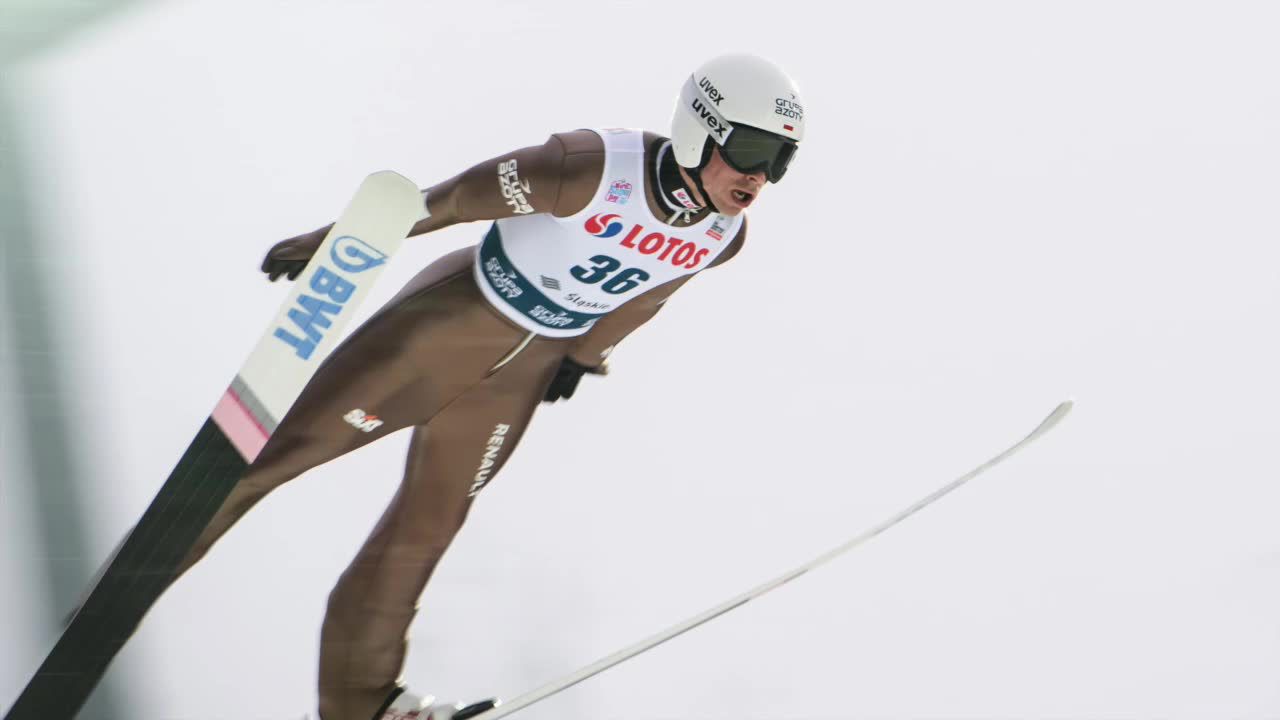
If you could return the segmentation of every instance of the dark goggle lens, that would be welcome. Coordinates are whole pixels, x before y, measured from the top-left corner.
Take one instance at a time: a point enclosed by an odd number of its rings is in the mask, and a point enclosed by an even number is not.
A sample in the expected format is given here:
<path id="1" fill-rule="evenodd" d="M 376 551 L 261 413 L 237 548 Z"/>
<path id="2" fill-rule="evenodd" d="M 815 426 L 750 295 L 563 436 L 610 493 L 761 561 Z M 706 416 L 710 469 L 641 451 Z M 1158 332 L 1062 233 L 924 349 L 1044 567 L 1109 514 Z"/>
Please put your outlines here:
<path id="1" fill-rule="evenodd" d="M 771 182 L 778 182 L 784 174 L 796 151 L 796 142 L 771 133 L 747 126 L 737 125 L 730 135 L 727 142 L 720 148 L 722 156 L 731 167 L 739 172 L 746 174 L 763 171 Z"/>

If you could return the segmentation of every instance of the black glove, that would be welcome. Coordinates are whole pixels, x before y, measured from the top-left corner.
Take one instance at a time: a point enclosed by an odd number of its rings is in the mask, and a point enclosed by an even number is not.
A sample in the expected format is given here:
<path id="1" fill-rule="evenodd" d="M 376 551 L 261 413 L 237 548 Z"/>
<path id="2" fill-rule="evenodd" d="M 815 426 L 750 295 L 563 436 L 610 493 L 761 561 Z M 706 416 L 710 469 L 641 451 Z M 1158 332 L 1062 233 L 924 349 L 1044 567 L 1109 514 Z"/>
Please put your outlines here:
<path id="1" fill-rule="evenodd" d="M 607 375 L 607 366 L 603 364 L 596 367 L 589 367 L 578 363 L 571 358 L 566 356 L 563 360 L 548 388 L 544 397 L 544 402 L 554 402 L 561 399 L 568 399 L 572 397 L 581 378 L 585 374 Z"/>
<path id="2" fill-rule="evenodd" d="M 261 265 L 261 271 L 267 274 L 269 280 L 273 282 L 283 275 L 290 280 L 295 280 L 305 267 L 324 239 L 325 233 L 319 232 L 300 236 L 279 242 L 269 250 Z"/>

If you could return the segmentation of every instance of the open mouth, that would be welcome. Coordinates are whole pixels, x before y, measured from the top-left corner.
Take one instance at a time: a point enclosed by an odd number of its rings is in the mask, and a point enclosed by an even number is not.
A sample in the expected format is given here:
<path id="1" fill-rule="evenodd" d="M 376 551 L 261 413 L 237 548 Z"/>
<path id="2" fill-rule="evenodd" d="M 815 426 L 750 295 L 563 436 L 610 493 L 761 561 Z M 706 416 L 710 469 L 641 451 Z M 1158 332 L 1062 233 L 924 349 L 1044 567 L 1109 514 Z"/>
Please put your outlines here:
<path id="1" fill-rule="evenodd" d="M 737 202 L 744 205 L 749 204 L 754 197 L 754 194 L 740 190 L 734 189 L 732 191 L 732 195 Z"/>

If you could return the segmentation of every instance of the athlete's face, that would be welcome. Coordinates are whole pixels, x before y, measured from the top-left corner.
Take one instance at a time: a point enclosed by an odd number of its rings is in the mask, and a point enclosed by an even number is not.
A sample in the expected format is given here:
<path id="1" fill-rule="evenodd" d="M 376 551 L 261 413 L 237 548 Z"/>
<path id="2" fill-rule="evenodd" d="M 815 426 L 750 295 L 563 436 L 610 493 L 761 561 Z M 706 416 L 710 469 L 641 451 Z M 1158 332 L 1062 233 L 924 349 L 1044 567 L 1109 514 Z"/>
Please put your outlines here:
<path id="1" fill-rule="evenodd" d="M 766 176 L 763 171 L 747 174 L 739 172 L 725 163 L 720 154 L 719 148 L 715 147 L 708 165 L 703 169 L 701 174 L 703 185 L 714 205 L 727 215 L 737 215 L 753 203 L 765 186 Z"/>

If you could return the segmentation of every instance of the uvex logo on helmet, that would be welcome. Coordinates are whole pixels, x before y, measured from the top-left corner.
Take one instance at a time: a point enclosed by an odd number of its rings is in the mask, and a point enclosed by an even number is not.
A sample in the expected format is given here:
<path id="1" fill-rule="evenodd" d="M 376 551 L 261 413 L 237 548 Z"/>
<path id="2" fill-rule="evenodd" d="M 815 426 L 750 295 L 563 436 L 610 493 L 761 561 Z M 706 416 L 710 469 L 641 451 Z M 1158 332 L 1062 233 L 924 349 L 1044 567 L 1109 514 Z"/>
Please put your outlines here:
<path id="1" fill-rule="evenodd" d="M 716 134 L 722 142 L 729 128 L 722 124 L 717 114 L 702 102 L 701 98 L 695 97 L 692 100 L 692 109 L 700 118 L 703 124 L 710 130 L 716 133 Z"/>
<path id="2" fill-rule="evenodd" d="M 703 89 L 709 98 L 718 108 L 721 102 L 725 97 L 705 75 L 699 80 L 699 87 Z"/>
<path id="3" fill-rule="evenodd" d="M 624 226 L 619 220 L 620 216 L 616 214 L 596 214 L 587 219 L 584 225 L 585 230 L 589 233 L 597 237 L 604 238 L 610 238 L 615 236 L 622 232 Z"/>

